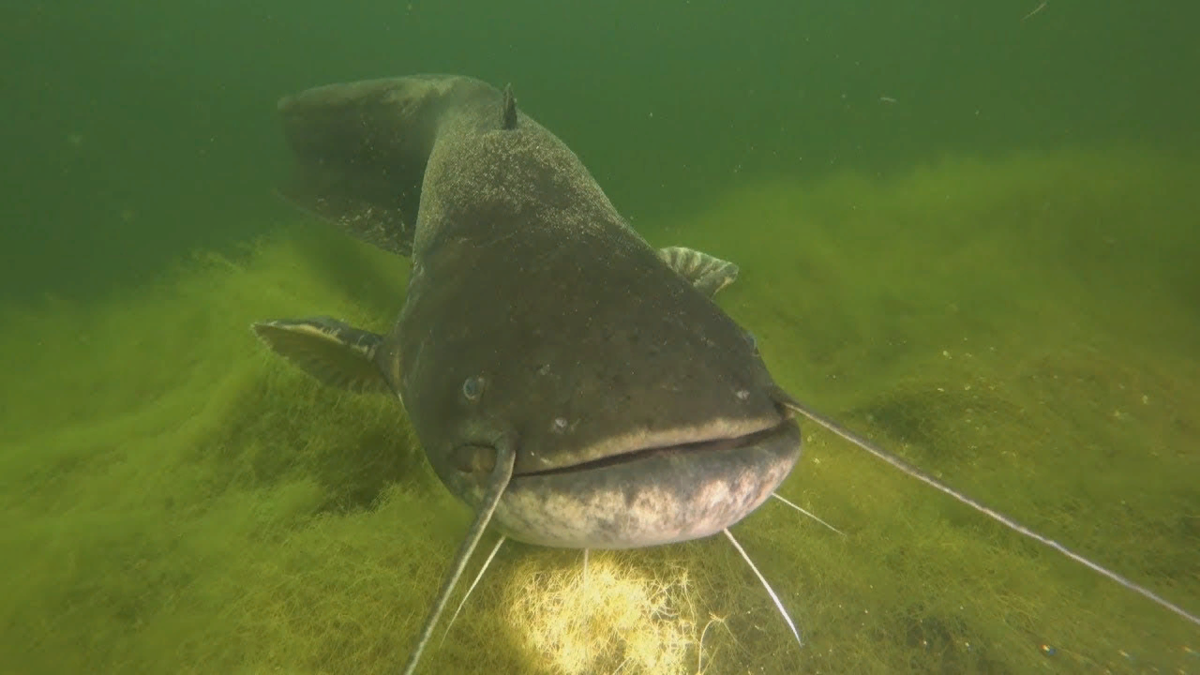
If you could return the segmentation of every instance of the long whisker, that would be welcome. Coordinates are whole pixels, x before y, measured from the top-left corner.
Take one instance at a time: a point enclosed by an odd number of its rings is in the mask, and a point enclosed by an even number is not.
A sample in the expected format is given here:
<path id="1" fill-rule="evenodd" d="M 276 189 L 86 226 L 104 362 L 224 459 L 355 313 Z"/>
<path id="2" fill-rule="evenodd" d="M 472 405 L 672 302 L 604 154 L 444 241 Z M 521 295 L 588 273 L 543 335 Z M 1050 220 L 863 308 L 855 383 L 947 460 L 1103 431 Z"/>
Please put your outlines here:
<path id="1" fill-rule="evenodd" d="M 501 498 L 511 479 L 515 462 L 515 452 L 510 443 L 499 443 L 496 448 L 496 463 L 489 477 L 487 490 L 480 504 L 478 513 L 456 555 L 452 567 L 444 581 L 420 635 L 419 639 L 402 672 L 406 675 L 414 673 L 422 653 L 429 641 L 438 620 L 469 559 L 490 521 Z"/>
<path id="2" fill-rule="evenodd" d="M 448 623 L 439 645 L 443 644 L 448 634 L 450 629 L 461 611 L 470 595 L 489 567 L 494 558 L 507 538 L 505 535 L 501 535 L 491 551 L 471 584 L 458 605 L 454 613 Z"/>
<path id="3" fill-rule="evenodd" d="M 831 530 L 841 535 L 846 536 L 843 532 L 839 530 L 811 512 L 805 509 L 776 493 L 770 495 L 775 498 L 804 515 L 816 521 Z"/>
<path id="4" fill-rule="evenodd" d="M 1192 623 L 1200 625 L 1200 618 L 1157 594 L 1067 548 L 1063 545 L 1032 530 L 1009 517 L 957 491 L 915 468 L 871 442 L 857 435 L 830 419 L 792 400 L 784 399 L 784 405 L 903 472 L 983 514 L 1016 532 L 1034 540 L 1056 551 L 1070 559 L 1173 612 Z"/>
<path id="5" fill-rule="evenodd" d="M 583 552 L 581 588 L 581 595 L 585 602 L 590 599 L 587 592 L 588 580 L 588 566 L 590 549 L 584 547 Z M 589 659 L 590 643 L 584 642 L 584 656 L 585 662 Z M 627 661 L 621 664 L 622 668 Z"/>
<path id="6" fill-rule="evenodd" d="M 764 587 L 788 625 L 800 646 L 803 647 L 803 642 L 795 625 L 787 612 L 778 596 L 766 579 L 760 572 L 748 555 L 729 530 L 725 527 L 722 531 L 747 563 L 753 572 L 758 578 Z"/>

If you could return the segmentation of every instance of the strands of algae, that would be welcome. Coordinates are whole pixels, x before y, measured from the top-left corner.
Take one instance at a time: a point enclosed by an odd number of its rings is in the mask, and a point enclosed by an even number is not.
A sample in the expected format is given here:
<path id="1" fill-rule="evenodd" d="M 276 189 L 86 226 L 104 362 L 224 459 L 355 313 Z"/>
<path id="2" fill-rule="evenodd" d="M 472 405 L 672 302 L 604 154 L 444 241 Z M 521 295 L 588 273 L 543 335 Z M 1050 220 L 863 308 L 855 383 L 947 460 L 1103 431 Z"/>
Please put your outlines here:
<path id="1" fill-rule="evenodd" d="M 564 675 L 580 675 L 603 672 L 682 674 L 696 672 L 701 631 L 688 572 L 681 568 L 645 572 L 623 563 L 615 557 L 592 554 L 586 577 L 580 567 L 552 570 L 533 558 L 524 560 L 512 571 L 505 595 L 508 617 L 534 653 L 543 655 L 555 671 Z"/>
<path id="2" fill-rule="evenodd" d="M 389 673 L 402 663 L 469 515 L 433 478 L 394 400 L 349 395 L 321 386 L 261 349 L 247 329 L 253 320 L 327 313 L 373 330 L 386 330 L 402 302 L 405 264 L 314 225 L 315 236 L 291 228 L 234 258 L 203 255 L 160 283 L 88 307 L 54 300 L 0 316 L 0 516 L 0 664 L 10 672 Z M 951 161 L 892 179 L 841 178 L 806 186 L 785 180 L 735 190 L 671 230 L 644 228 L 655 245 L 685 244 L 738 262 L 744 274 L 718 301 L 755 335 L 776 378 L 793 393 L 944 480 L 1194 609 L 1197 605 L 1196 446 L 1200 373 L 1195 354 L 1197 172 L 1155 158 L 1126 153 L 1060 154 L 991 162 Z M 424 672 L 487 673 L 632 672 L 797 673 L 1190 671 L 1198 661 L 1193 628 L 1116 586 L 1002 532 L 825 433 L 805 426 L 806 452 L 782 492 L 846 533 L 842 538 L 770 502 L 734 530 L 806 635 L 801 651 L 738 556 L 720 539 L 640 551 L 593 557 L 584 590 L 577 563 L 557 572 L 551 561 L 578 554 L 520 547 L 484 579 L 443 646 L 427 653 Z"/>

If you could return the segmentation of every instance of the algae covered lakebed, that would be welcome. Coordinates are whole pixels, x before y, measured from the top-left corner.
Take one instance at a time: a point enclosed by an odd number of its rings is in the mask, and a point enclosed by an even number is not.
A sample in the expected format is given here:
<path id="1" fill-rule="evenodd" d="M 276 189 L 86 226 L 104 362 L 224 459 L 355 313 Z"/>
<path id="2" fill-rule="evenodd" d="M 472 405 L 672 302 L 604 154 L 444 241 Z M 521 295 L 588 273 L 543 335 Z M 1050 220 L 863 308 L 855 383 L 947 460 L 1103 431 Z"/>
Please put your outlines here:
<path id="1" fill-rule="evenodd" d="M 234 254 L 200 252 L 153 285 L 85 305 L 50 297 L 0 317 L 0 352 L 5 380 L 0 418 L 0 507 L 3 511 L 0 673 L 386 673 L 400 668 L 470 516 L 435 480 L 394 400 L 326 390 L 257 345 L 247 326 L 261 319 L 326 313 L 375 330 L 389 326 L 401 304 L 406 264 L 299 217 Z M 793 394 L 957 488 L 1185 608 L 1200 613 L 1200 176 L 1195 166 L 1125 149 L 940 162 L 888 177 L 835 175 L 819 181 L 780 178 L 739 187 L 670 220 L 637 224 L 654 245 L 686 244 L 737 262 L 743 273 L 718 302 L 753 333 L 776 377 Z M 808 423 L 805 455 L 780 492 L 840 529 L 840 535 L 771 502 L 734 529 L 794 617 L 806 644 L 799 648 L 751 572 L 724 539 L 593 556 L 583 585 L 580 553 L 509 544 L 502 550 L 442 643 L 425 655 L 424 672 L 633 673 L 1200 672 L 1200 627 L 923 486 Z"/>

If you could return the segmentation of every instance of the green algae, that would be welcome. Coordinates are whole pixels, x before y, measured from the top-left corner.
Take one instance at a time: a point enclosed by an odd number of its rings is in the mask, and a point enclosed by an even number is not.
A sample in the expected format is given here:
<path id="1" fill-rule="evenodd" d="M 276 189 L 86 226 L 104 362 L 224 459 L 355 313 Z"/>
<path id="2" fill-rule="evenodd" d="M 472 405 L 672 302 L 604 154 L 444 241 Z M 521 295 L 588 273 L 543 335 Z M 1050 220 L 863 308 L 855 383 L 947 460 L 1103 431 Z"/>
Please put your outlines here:
<path id="1" fill-rule="evenodd" d="M 382 673 L 399 669 L 470 515 L 434 479 L 396 402 L 325 389 L 260 348 L 247 329 L 253 320 L 327 313 L 377 331 L 390 324 L 401 304 L 406 265 L 311 224 L 297 224 L 249 246 L 235 259 L 201 253 L 152 286 L 87 307 L 54 300 L 0 317 L 4 404 L 0 410 L 0 507 L 4 510 L 0 655 L 4 672 Z M 1200 351 L 1200 273 L 1195 266 L 1200 189 L 1195 168 L 1124 150 L 974 161 L 952 159 L 896 177 L 837 176 L 816 184 L 784 178 L 734 189 L 695 212 L 645 229 L 654 244 L 686 244 L 739 262 L 743 275 L 719 302 L 754 333 L 780 384 L 932 474 L 1191 610 L 1200 611 Z M 650 550 L 593 554 L 591 586 L 578 585 L 580 553 L 507 545 L 440 647 L 426 653 L 425 672 L 1079 672 L 1200 670 L 1200 628 L 911 480 L 830 435 L 806 427 L 806 452 L 781 492 L 846 532 L 839 536 L 777 504 L 766 505 L 734 530 L 793 613 L 806 642 L 800 649 L 743 562 L 722 538 Z"/>

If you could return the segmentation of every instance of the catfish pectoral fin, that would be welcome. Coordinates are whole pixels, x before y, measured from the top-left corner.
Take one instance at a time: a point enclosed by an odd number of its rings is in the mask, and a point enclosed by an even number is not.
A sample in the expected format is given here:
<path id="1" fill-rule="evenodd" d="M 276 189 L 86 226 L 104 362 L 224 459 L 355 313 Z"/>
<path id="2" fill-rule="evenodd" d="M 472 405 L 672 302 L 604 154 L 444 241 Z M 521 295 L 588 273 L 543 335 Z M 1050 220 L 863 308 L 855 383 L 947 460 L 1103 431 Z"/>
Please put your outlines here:
<path id="1" fill-rule="evenodd" d="M 690 282 L 699 290 L 710 298 L 737 279 L 739 269 L 736 264 L 696 250 L 684 247 L 674 246 L 662 248 L 658 252 L 659 257 L 676 272 Z"/>
<path id="2" fill-rule="evenodd" d="M 253 324 L 252 329 L 260 339 L 274 351 L 323 383 L 357 392 L 374 393 L 388 393 L 391 389 L 375 362 L 376 354 L 384 338 L 380 335 L 359 329 L 328 317 L 315 317 L 305 319 L 268 321 Z"/>

